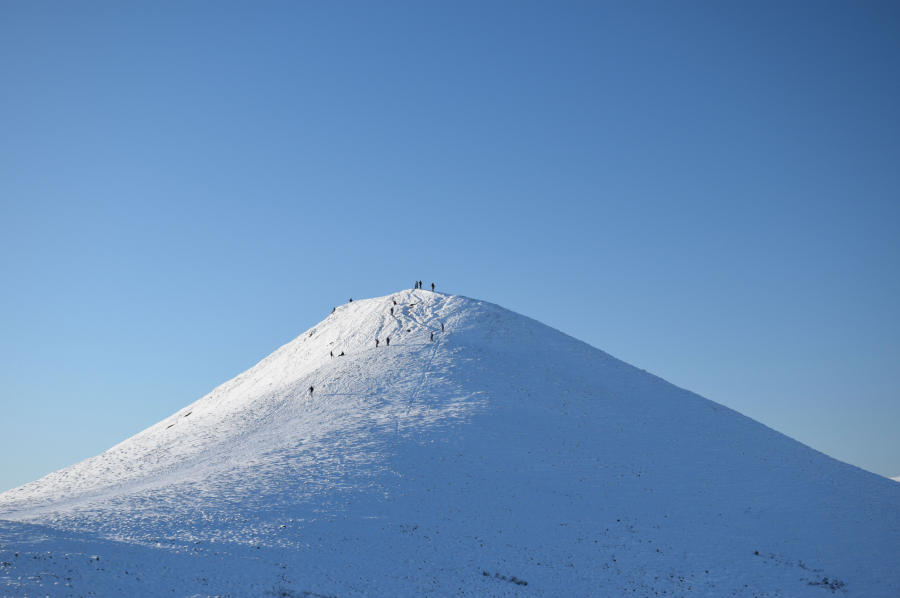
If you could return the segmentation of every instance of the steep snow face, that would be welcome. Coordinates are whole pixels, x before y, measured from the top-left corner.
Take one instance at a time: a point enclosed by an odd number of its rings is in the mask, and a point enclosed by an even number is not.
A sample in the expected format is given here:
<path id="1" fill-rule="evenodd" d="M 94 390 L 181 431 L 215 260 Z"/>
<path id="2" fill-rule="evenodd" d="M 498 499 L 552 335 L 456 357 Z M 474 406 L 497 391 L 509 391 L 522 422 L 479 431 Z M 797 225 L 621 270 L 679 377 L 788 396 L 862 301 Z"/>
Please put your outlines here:
<path id="1" fill-rule="evenodd" d="M 466 332 L 472 324 L 467 300 L 414 290 L 386 298 L 354 302 L 337 308 L 325 321 L 274 352 L 263 361 L 177 413 L 98 456 L 2 495 L 0 506 L 14 510 L 26 505 L 30 513 L 48 501 L 52 510 L 93 500 L 94 496 L 128 495 L 149 487 L 165 487 L 186 480 L 202 485 L 204 479 L 215 482 L 207 490 L 222 499 L 221 476 L 244 475 L 249 466 L 257 478 L 267 475 L 257 469 L 265 462 L 281 468 L 284 458 L 301 458 L 296 475 L 309 471 L 301 459 L 331 460 L 352 458 L 356 469 L 367 472 L 384 453 L 372 453 L 365 448 L 385 435 L 386 426 L 397 432 L 401 424 L 419 426 L 461 411 L 461 404 L 470 399 L 460 388 L 448 393 L 447 366 L 460 347 L 451 347 L 441 335 L 441 323 Z M 440 405 L 426 404 L 415 399 L 426 387 L 446 398 Z M 432 331 L 439 334 L 434 343 L 430 340 Z M 304 481 L 292 475 L 295 484 Z M 243 503 L 240 493 L 233 498 Z M 376 350 L 376 338 L 383 344 Z"/>
<path id="2" fill-rule="evenodd" d="M 890 480 L 835 461 L 729 409 L 681 389 L 542 324 L 489 303 L 423 291 L 406 291 L 392 296 L 350 303 L 252 368 L 176 414 L 98 456 L 0 496 L 0 581 L 8 595 L 118 595 L 525 596 L 594 595 L 821 596 L 837 592 L 860 596 L 900 595 L 900 488 Z"/>

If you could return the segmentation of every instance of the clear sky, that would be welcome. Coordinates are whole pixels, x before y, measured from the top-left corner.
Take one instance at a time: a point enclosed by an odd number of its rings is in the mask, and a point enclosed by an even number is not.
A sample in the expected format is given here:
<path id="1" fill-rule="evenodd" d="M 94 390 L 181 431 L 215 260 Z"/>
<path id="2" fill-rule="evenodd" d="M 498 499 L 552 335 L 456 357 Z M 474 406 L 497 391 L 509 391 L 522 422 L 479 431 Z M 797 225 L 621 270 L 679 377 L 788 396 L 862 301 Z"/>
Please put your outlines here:
<path id="1" fill-rule="evenodd" d="M 727 405 L 827 454 L 884 476 L 900 474 L 900 3 L 819 2 L 434 3 L 0 2 L 0 443 L 0 492 L 95 455 L 201 397 L 321 320 L 347 299 L 385 295 L 422 280 L 444 291 L 492 301 L 546 323 L 707 398 Z"/>

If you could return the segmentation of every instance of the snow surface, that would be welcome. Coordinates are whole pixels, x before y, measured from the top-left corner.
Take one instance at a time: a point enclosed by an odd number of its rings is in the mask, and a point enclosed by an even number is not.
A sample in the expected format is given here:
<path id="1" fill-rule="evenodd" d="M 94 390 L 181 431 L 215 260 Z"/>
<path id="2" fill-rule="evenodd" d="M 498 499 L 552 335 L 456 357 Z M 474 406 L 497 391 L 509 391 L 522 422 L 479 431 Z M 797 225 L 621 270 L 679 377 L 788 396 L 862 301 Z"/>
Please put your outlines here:
<path id="1" fill-rule="evenodd" d="M 900 596 L 900 486 L 889 480 L 827 457 L 736 412 L 677 387 L 538 322 L 486 302 L 418 290 L 350 303 L 258 364 L 177 413 L 102 454 L 0 495 L 0 589 L 8 596 L 746 596 Z"/>

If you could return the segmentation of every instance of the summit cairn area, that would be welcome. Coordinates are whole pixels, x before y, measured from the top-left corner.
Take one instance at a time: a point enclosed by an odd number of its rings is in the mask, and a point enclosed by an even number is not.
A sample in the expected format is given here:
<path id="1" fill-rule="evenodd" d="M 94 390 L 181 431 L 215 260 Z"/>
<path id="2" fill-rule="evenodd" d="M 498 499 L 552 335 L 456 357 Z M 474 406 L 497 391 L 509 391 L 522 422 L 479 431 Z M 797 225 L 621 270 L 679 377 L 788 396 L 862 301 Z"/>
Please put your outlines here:
<path id="1" fill-rule="evenodd" d="M 182 410 L 102 454 L 0 495 L 0 596 L 430 596 L 681 596 L 900 597 L 900 483 L 834 460 L 732 410 L 678 387 L 534 320 L 483 301 L 418 289 L 346 304 L 253 367 Z"/>

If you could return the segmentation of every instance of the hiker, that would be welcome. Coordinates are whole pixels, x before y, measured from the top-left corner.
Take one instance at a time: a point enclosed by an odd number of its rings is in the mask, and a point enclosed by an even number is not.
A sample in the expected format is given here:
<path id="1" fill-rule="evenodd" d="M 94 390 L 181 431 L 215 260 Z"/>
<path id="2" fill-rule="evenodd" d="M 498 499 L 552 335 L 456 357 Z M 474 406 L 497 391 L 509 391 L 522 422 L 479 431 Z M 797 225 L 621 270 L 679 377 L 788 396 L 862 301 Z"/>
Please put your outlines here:
<path id="1" fill-rule="evenodd" d="M 435 284 L 433 283 L 431 284 L 432 290 L 432 292 L 434 292 L 435 286 Z"/>
<path id="2" fill-rule="evenodd" d="M 445 324 L 441 323 L 441 330 L 443 333 L 444 329 L 444 325 Z"/>
<path id="3" fill-rule="evenodd" d="M 314 391 L 314 387 L 312 386 L 310 386 L 309 389 L 310 395 L 312 395 Z"/>
<path id="4" fill-rule="evenodd" d="M 330 356 L 333 360 L 333 351 L 334 350 L 330 351 Z"/>
<path id="5" fill-rule="evenodd" d="M 422 285 L 423 284 L 422 281 L 419 281 L 419 289 L 421 290 L 423 288 Z"/>
<path id="6" fill-rule="evenodd" d="M 351 302 L 352 304 L 353 300 L 351 297 L 349 301 L 350 302 Z"/>
<path id="7" fill-rule="evenodd" d="M 344 356 L 344 352 L 342 351 L 340 355 L 340 356 Z"/>
<path id="8" fill-rule="evenodd" d="M 390 310 L 391 315 L 393 316 L 394 314 L 394 310 L 393 306 Z"/>
<path id="9" fill-rule="evenodd" d="M 393 300 L 393 305 L 395 305 L 396 307 L 397 303 L 396 300 Z"/>
<path id="10" fill-rule="evenodd" d="M 386 345 L 389 346 L 390 344 L 390 337 L 387 337 L 386 340 Z"/>
<path id="11" fill-rule="evenodd" d="M 418 287 L 418 281 L 415 281 L 414 285 L 414 289 L 417 289 Z"/>
<path id="12" fill-rule="evenodd" d="M 430 342 L 433 342 L 434 337 L 434 333 L 432 331 L 431 335 Z"/>
<path id="13" fill-rule="evenodd" d="M 378 348 L 379 344 L 379 339 L 376 338 L 375 340 L 376 344 L 376 348 Z"/>
<path id="14" fill-rule="evenodd" d="M 331 313 L 333 314 L 335 312 L 336 308 L 333 308 L 333 309 Z"/>

